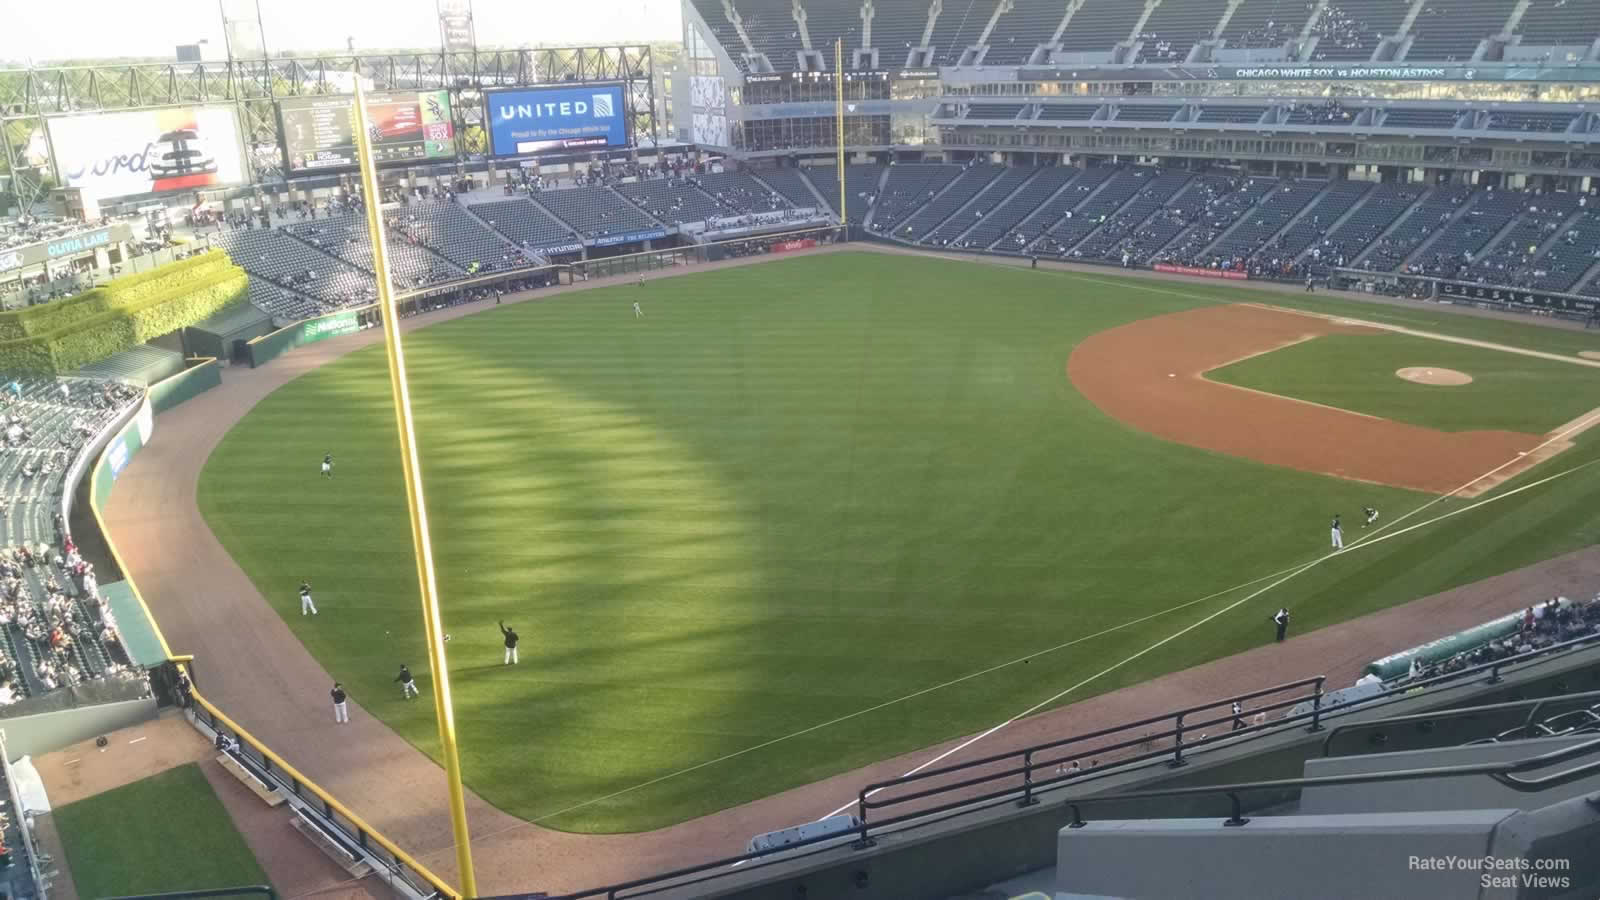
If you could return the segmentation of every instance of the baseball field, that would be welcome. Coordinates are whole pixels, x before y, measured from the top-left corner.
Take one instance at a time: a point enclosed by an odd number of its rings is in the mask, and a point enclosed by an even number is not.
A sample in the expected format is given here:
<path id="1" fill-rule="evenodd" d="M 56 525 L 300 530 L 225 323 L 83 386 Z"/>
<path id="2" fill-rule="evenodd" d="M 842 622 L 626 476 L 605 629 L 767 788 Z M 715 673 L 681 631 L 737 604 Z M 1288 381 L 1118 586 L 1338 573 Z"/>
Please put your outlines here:
<path id="1" fill-rule="evenodd" d="M 1315 629 L 1600 541 L 1600 429 L 1582 429 L 1600 405 L 1600 370 L 1576 362 L 1600 337 L 1527 324 L 1200 283 L 1125 279 L 871 253 L 838 253 L 546 297 L 425 328 L 407 339 L 466 783 L 510 814 L 566 831 L 619 832 L 658 828 L 986 727 L 1030 708 L 1070 702 L 1271 640 L 1270 614 L 1289 604 L 1296 632 Z M 374 346 L 304 376 L 271 395 L 225 438 L 200 476 L 199 503 L 211 528 L 315 657 L 362 705 L 430 755 L 438 751 L 384 355 Z M 1263 577 L 1327 557 L 1333 514 L 1343 514 L 1348 550 L 1263 593 Z M 1405 367 L 1466 372 L 1468 385 L 1417 384 L 1394 374 Z M 523 635 L 520 665 L 502 666 L 500 619 Z M 407 701 L 392 679 L 403 662 L 425 683 L 421 698 Z M 302 618 L 295 588 L 311 582 L 321 615 Z M 1362 534 L 1361 507 L 1381 509 L 1383 532 Z M 317 475 L 325 452 L 335 458 L 334 478 Z"/>

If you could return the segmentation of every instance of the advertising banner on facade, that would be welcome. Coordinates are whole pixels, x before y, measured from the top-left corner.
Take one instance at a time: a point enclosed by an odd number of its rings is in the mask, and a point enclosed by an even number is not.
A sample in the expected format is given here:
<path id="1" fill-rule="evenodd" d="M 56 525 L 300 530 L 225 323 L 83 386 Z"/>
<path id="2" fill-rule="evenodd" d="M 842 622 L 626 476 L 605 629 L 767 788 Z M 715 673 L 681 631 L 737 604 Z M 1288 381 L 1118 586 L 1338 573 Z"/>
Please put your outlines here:
<path id="1" fill-rule="evenodd" d="M 165 109 L 109 113 L 51 118 L 47 123 L 61 178 L 68 187 L 80 188 L 98 199 L 168 191 L 206 189 L 245 181 L 239 131 L 233 107 L 177 107 Z"/>
<path id="2" fill-rule="evenodd" d="M 626 101 L 622 84 L 588 84 L 580 86 L 541 87 L 493 92 L 485 94 L 492 155 L 511 156 L 559 150 L 619 148 L 628 144 Z"/>
<path id="3" fill-rule="evenodd" d="M 111 226 L 83 231 L 69 236 L 22 246 L 0 252 L 0 273 L 60 259 L 69 259 L 101 247 L 107 247 L 132 239 L 132 228 L 126 224 L 121 223 Z"/>

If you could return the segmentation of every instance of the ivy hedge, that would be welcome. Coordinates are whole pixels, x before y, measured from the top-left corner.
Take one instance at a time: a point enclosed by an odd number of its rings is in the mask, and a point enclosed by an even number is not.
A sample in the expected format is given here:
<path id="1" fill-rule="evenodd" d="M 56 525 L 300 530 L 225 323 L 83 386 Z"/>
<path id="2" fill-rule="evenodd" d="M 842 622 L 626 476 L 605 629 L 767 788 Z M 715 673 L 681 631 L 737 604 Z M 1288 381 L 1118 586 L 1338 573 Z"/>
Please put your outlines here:
<path id="1" fill-rule="evenodd" d="M 212 251 L 121 279 L 64 300 L 0 315 L 0 371 L 58 374 L 72 371 L 164 334 L 197 323 L 245 297 L 249 277 L 221 251 Z"/>

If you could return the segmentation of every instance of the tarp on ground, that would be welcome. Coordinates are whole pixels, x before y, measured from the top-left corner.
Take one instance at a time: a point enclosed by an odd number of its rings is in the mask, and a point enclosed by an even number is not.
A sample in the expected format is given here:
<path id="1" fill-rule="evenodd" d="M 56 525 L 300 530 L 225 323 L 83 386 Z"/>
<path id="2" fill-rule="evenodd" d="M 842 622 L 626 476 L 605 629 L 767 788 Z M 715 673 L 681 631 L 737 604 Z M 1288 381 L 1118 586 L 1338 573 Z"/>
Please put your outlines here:
<path id="1" fill-rule="evenodd" d="M 123 642 L 124 648 L 134 662 L 143 667 L 155 666 L 165 662 L 167 658 L 153 626 L 127 581 L 118 581 L 99 585 L 99 591 L 112 608 Z"/>
<path id="2" fill-rule="evenodd" d="M 1524 612 L 1518 611 L 1430 642 L 1395 653 L 1369 663 L 1363 670 L 1364 674 L 1373 674 L 1386 681 L 1408 674 L 1414 659 L 1425 666 L 1446 660 L 1459 653 L 1472 650 L 1495 640 L 1515 634 L 1520 630 Z M 1562 605 L 1567 605 L 1563 598 Z"/>

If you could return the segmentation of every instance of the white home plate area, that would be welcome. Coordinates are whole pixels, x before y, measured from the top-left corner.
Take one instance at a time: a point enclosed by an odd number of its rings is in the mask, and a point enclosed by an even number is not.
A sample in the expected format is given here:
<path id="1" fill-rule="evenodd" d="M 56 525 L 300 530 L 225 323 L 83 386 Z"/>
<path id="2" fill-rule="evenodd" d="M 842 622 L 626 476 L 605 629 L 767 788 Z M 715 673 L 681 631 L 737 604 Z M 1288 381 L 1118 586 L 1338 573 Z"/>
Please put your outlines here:
<path id="1" fill-rule="evenodd" d="M 1419 384 L 1442 386 L 1457 386 L 1471 383 L 1473 379 L 1470 375 L 1453 369 L 1421 367 L 1406 367 L 1397 370 L 1395 374 L 1402 379 Z"/>

